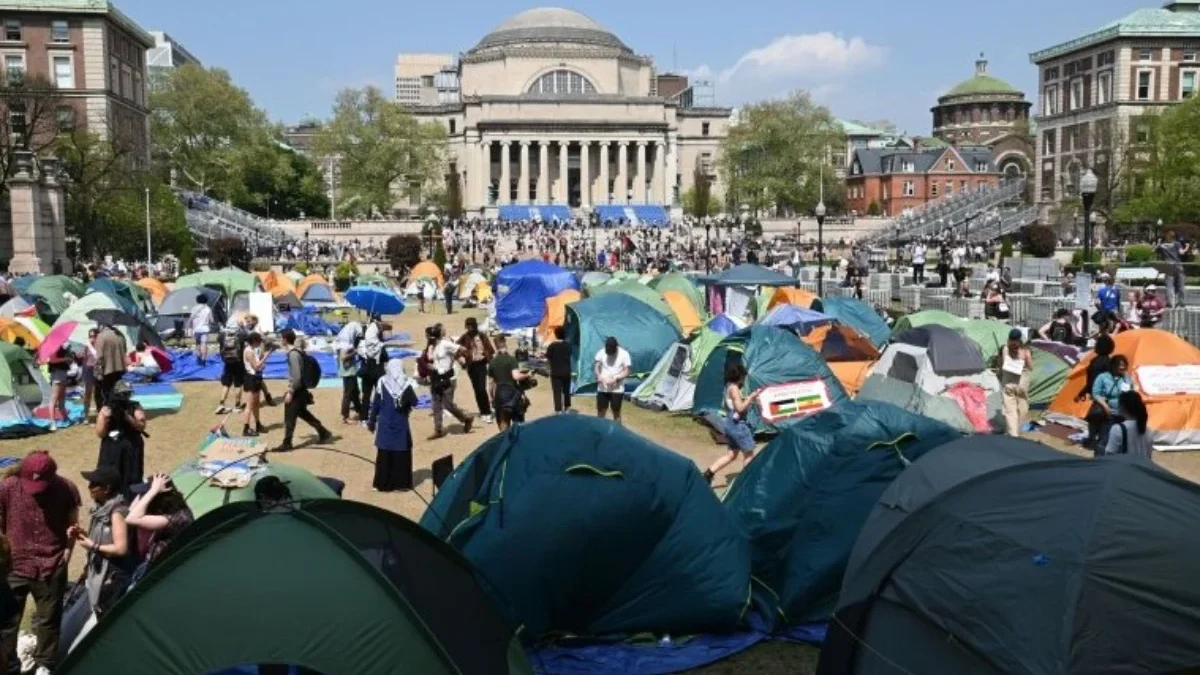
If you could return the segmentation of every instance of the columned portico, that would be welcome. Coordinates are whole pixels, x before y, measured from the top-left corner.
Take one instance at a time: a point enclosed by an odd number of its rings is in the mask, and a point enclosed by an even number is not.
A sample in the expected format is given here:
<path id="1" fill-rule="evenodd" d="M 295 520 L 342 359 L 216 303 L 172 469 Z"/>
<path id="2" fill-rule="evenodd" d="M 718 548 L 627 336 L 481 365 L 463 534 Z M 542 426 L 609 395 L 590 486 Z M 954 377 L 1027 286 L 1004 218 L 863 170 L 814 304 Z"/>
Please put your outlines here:
<path id="1" fill-rule="evenodd" d="M 530 141 L 523 140 L 519 141 L 520 149 L 520 169 L 518 191 L 518 199 L 519 203 L 524 204 L 530 203 L 530 196 L 529 189 L 531 176 L 530 178 L 529 149 Z"/>
<path id="2" fill-rule="evenodd" d="M 537 196 L 538 203 L 549 203 L 549 179 L 549 144 L 544 141 L 539 141 L 539 166 Z"/>
<path id="3" fill-rule="evenodd" d="M 606 141 L 600 141 L 599 188 L 599 195 L 597 203 L 606 205 L 611 203 L 610 169 L 611 167 L 609 151 L 611 145 Z"/>
<path id="4" fill-rule="evenodd" d="M 580 144 L 580 206 L 585 209 L 590 207 L 592 203 L 591 176 L 589 150 L 592 141 L 582 141 Z"/>
<path id="5" fill-rule="evenodd" d="M 557 196 L 556 203 L 569 205 L 569 144 L 566 140 L 558 142 L 559 162 L 559 174 Z"/>
<path id="6" fill-rule="evenodd" d="M 645 204 L 647 199 L 647 178 L 646 163 L 647 157 L 646 155 L 647 141 L 637 141 L 636 172 L 634 192 L 634 199 L 636 204 Z"/>
<path id="7" fill-rule="evenodd" d="M 503 205 L 509 205 L 511 202 L 511 167 L 510 144 L 508 141 L 501 141 L 501 165 L 498 204 Z"/>
<path id="8" fill-rule="evenodd" d="M 617 183 L 614 192 L 615 203 L 623 205 L 629 203 L 629 185 L 628 166 L 629 162 L 628 153 L 628 144 L 622 141 L 618 146 L 618 166 Z"/>

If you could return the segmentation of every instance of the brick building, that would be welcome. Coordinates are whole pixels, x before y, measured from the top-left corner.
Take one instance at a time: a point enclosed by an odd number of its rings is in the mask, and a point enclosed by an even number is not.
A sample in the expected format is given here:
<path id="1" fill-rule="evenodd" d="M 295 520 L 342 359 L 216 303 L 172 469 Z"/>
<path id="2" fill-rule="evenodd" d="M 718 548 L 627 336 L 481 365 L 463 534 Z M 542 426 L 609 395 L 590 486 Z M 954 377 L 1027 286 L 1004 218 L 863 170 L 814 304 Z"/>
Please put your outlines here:
<path id="1" fill-rule="evenodd" d="M 1126 172 L 1138 156 L 1138 146 L 1150 143 L 1153 123 L 1152 115 L 1195 95 L 1200 85 L 1200 0 L 1169 0 L 1162 8 L 1142 8 L 1093 32 L 1031 54 L 1030 59 L 1037 66 L 1041 88 L 1037 110 L 1037 151 L 1035 195 L 1042 206 L 1078 198 L 1079 178 L 1090 166 L 1100 179 L 1099 206 L 1106 201 L 1105 188 L 1118 182 L 1110 172 Z M 1114 148 L 1131 145 L 1131 153 L 1114 156 Z"/>
<path id="2" fill-rule="evenodd" d="M 846 182 L 847 208 L 860 215 L 873 211 L 872 204 L 876 205 L 882 214 L 889 217 L 899 216 L 907 209 L 915 209 L 940 199 L 998 184 L 1001 176 L 992 158 L 992 151 L 983 145 L 939 148 L 904 148 L 858 149 L 854 152 Z"/>
<path id="3" fill-rule="evenodd" d="M 988 62 L 982 53 L 975 64 L 975 72 L 972 77 L 958 84 L 938 99 L 937 105 L 931 109 L 933 120 L 933 136 L 955 146 L 985 146 L 992 149 L 994 161 L 1001 172 L 1010 176 L 1028 175 L 1032 170 L 1035 150 L 1028 123 L 1031 103 L 1026 100 L 1024 94 L 1004 81 L 988 73 Z"/>

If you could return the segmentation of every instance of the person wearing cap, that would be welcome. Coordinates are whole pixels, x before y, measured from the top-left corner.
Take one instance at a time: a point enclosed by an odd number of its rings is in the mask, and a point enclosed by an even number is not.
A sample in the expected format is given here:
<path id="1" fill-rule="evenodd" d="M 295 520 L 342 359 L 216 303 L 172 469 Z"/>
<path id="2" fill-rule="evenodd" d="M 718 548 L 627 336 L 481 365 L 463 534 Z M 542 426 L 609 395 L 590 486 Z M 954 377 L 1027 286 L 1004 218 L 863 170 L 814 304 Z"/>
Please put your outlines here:
<path id="1" fill-rule="evenodd" d="M 1030 350 L 1024 346 L 1024 336 L 1021 330 L 1014 328 L 1010 332 L 1005 346 L 997 357 L 1002 389 L 1003 410 L 1006 432 L 1009 436 L 1018 437 L 1022 426 L 1029 413 L 1028 393 L 1033 366 L 1033 358 Z"/>
<path id="2" fill-rule="evenodd" d="M 614 422 L 622 424 L 621 411 L 625 389 L 625 380 L 631 374 L 632 362 L 629 352 L 620 347 L 618 341 L 615 337 L 610 336 L 606 339 L 604 348 L 598 351 L 594 358 L 594 373 L 597 383 L 597 415 L 603 419 L 611 407 Z"/>
<path id="3" fill-rule="evenodd" d="M 84 584 L 94 618 L 103 615 L 125 591 L 136 567 L 136 558 L 132 553 L 126 516 L 128 512 L 127 504 L 122 494 L 121 475 L 112 467 L 103 466 L 91 471 L 82 472 L 82 477 L 87 481 L 89 493 L 94 503 L 86 530 L 78 526 L 72 527 L 69 533 L 86 553 L 85 577 Z"/>
<path id="4" fill-rule="evenodd" d="M 1157 295 L 1157 288 L 1153 285 L 1148 285 L 1137 302 L 1137 306 L 1139 323 L 1142 328 L 1155 328 L 1161 321 L 1165 313 L 1165 306 L 1162 299 Z"/>
<path id="5" fill-rule="evenodd" d="M 53 671 L 58 650 L 65 592 L 68 585 L 67 572 L 73 545 L 69 532 L 77 523 L 81 502 L 79 492 L 73 483 L 57 475 L 57 464 L 47 451 L 34 451 L 22 460 L 16 473 L 0 481 L 0 529 L 11 545 L 12 562 L 7 579 L 19 609 L 15 616 L 9 618 L 0 629 L 0 641 L 11 668 L 17 664 L 16 647 L 20 621 L 26 601 L 31 595 L 36 605 L 31 626 L 38 641 L 33 656 L 39 675 Z"/>

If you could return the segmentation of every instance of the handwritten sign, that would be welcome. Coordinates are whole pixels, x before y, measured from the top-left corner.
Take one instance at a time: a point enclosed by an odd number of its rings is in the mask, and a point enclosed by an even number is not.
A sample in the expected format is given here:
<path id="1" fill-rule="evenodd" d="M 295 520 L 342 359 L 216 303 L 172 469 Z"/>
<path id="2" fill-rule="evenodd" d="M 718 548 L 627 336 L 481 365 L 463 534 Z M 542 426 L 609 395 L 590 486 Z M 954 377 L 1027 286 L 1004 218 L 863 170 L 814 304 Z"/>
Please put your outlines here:
<path id="1" fill-rule="evenodd" d="M 832 404 L 824 380 L 814 379 L 770 386 L 763 389 L 758 400 L 762 419 L 771 424 L 791 419 L 806 417 L 828 409 Z"/>
<path id="2" fill-rule="evenodd" d="M 1200 365 L 1179 365 L 1173 366 L 1146 365 L 1135 368 L 1135 375 L 1140 388 L 1145 395 L 1152 396 L 1191 395 L 1200 395 Z"/>

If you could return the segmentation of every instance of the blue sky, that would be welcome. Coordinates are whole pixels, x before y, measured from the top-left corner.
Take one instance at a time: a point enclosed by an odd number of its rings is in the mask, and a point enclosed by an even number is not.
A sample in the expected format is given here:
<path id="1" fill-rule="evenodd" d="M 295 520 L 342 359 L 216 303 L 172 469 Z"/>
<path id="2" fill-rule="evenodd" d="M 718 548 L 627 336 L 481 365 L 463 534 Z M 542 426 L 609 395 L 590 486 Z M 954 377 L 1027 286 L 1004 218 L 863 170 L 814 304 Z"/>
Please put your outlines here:
<path id="1" fill-rule="evenodd" d="M 654 57 L 659 69 L 709 74 L 715 81 L 718 103 L 730 105 L 781 95 L 794 88 L 806 88 L 841 117 L 864 120 L 891 119 L 908 133 L 929 133 L 930 109 L 939 94 L 971 74 L 979 51 L 986 52 L 992 73 L 1034 96 L 1036 74 L 1027 54 L 1093 30 L 1140 7 L 1156 5 L 1159 0 L 1023 0 L 988 2 L 930 0 L 908 3 L 880 0 L 835 1 L 749 0 L 744 3 L 712 3 L 678 0 L 580 0 L 562 5 L 585 13 L 618 35 L 637 52 Z M 121 8 L 146 28 L 168 31 L 206 64 L 225 68 L 277 121 L 294 122 L 307 115 L 326 116 L 339 88 L 375 84 L 394 94 L 392 69 L 398 52 L 461 52 L 510 15 L 537 5 L 536 0 L 458 0 L 450 2 L 391 0 L 206 0 L 202 6 L 180 0 L 116 0 Z"/>

